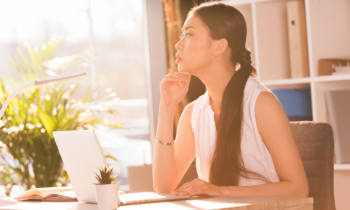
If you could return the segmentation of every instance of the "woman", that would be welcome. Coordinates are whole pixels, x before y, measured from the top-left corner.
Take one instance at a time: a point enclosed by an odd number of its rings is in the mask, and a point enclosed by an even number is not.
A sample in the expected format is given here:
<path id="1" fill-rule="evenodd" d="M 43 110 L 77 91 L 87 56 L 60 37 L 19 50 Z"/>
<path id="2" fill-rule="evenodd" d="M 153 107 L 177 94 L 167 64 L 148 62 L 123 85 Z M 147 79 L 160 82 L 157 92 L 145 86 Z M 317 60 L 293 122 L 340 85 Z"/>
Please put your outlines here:
<path id="1" fill-rule="evenodd" d="M 288 119 L 281 105 L 272 92 L 255 79 L 256 71 L 251 65 L 251 54 L 245 47 L 247 31 L 245 20 L 242 14 L 233 7 L 218 3 L 206 3 L 192 9 L 189 13 L 183 27 L 183 33 L 179 41 L 176 45 L 178 72 L 170 72 L 161 83 L 161 101 L 159 107 L 159 116 L 153 158 L 153 179 L 155 191 L 159 193 L 172 193 L 176 195 L 242 196 L 283 196 L 306 197 L 309 192 L 307 180 L 300 156 L 293 137 Z M 176 105 L 181 102 L 188 90 L 191 75 L 197 76 L 206 86 L 207 92 L 185 108 L 180 118 L 175 143 L 173 139 L 173 118 Z M 195 157 L 198 178 L 185 184 L 174 191 Z"/>

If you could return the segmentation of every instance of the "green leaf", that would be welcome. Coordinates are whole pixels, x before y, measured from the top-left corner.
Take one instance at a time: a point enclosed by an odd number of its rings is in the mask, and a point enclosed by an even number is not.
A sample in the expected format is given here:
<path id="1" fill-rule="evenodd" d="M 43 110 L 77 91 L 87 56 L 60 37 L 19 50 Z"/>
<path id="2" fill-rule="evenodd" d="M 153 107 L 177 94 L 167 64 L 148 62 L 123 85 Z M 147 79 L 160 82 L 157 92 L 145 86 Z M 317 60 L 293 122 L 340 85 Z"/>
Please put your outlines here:
<path id="1" fill-rule="evenodd" d="M 50 137 L 51 139 L 53 136 L 53 131 L 55 130 L 56 126 L 54 121 L 53 118 L 49 117 L 51 116 L 49 115 L 43 111 L 42 110 L 38 110 L 38 113 L 42 123 L 46 131 Z"/>
<path id="2" fill-rule="evenodd" d="M 41 72 L 41 69 L 43 64 L 42 63 L 39 52 L 38 50 L 35 50 L 34 54 L 35 52 L 35 56 L 38 62 L 38 73 L 40 76 Z"/>
<path id="3" fill-rule="evenodd" d="M 119 160 L 117 159 L 113 156 L 109 154 L 104 154 L 104 156 L 107 160 L 107 158 L 113 159 L 112 160 L 117 162 Z"/>
<path id="4" fill-rule="evenodd" d="M 37 75 L 36 74 L 36 73 L 33 68 L 31 64 L 30 64 L 28 60 L 24 55 L 20 49 L 21 48 L 17 48 L 18 52 L 20 56 L 23 60 L 27 66 L 28 68 L 29 66 L 29 68 L 35 76 L 39 76 Z"/>
<path id="5" fill-rule="evenodd" d="M 19 74 L 24 82 L 26 83 L 30 82 L 26 79 L 28 78 L 25 78 L 22 72 L 16 64 L 12 58 L 11 56 L 10 59 L 10 60 L 13 65 L 15 68 L 19 73 Z"/>
<path id="6" fill-rule="evenodd" d="M 29 56 L 30 56 L 32 61 L 34 65 L 37 70 L 39 69 L 39 65 L 38 61 L 37 61 L 32 49 L 28 43 L 27 48 L 27 49 Z M 34 74 L 36 73 L 38 72 L 34 72 Z"/>
<path id="7" fill-rule="evenodd" d="M 16 61 L 21 67 L 25 72 L 28 77 L 30 81 L 34 81 L 35 79 L 33 77 L 29 72 L 22 62 L 16 57 L 18 56 L 14 56 Z"/>

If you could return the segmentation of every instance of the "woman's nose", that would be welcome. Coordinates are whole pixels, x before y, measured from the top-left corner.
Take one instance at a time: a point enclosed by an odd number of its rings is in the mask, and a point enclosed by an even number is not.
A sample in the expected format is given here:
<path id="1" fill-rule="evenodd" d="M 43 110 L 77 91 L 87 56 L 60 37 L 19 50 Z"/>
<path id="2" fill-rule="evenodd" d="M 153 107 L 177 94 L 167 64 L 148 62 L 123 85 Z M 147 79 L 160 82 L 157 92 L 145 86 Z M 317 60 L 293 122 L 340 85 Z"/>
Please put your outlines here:
<path id="1" fill-rule="evenodd" d="M 181 45 L 180 41 L 181 43 L 181 38 L 175 45 L 175 49 L 179 50 L 182 49 Z"/>

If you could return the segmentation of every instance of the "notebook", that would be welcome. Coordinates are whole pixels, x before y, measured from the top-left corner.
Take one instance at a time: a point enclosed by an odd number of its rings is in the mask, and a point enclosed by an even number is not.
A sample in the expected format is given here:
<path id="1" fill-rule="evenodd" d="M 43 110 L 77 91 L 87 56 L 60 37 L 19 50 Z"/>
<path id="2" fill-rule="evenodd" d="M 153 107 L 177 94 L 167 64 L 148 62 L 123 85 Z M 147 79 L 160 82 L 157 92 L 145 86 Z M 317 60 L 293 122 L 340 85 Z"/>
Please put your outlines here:
<path id="1" fill-rule="evenodd" d="M 310 121 L 314 118 L 312 118 L 311 97 L 311 93 L 310 88 L 302 88 L 300 89 L 275 89 L 271 90 L 272 92 L 277 98 L 283 107 L 283 108 L 287 115 L 290 121 Z"/>
<path id="2" fill-rule="evenodd" d="M 349 150 L 350 146 L 350 90 L 339 90 L 335 91 L 326 91 L 325 93 L 330 122 L 333 130 L 336 161 L 339 164 L 350 163 L 350 154 Z"/>
<path id="3" fill-rule="evenodd" d="M 77 198 L 74 191 L 72 187 L 60 187 L 56 188 L 54 187 L 52 188 L 39 188 L 31 189 L 22 194 L 16 198 L 15 199 L 19 201 L 45 201 L 64 202 L 78 202 Z"/>
<path id="4" fill-rule="evenodd" d="M 304 1 L 287 1 L 287 7 L 288 27 L 290 59 L 291 71 L 291 78 L 309 77 L 309 68 L 308 55 L 307 40 L 306 23 L 305 8 Z"/>

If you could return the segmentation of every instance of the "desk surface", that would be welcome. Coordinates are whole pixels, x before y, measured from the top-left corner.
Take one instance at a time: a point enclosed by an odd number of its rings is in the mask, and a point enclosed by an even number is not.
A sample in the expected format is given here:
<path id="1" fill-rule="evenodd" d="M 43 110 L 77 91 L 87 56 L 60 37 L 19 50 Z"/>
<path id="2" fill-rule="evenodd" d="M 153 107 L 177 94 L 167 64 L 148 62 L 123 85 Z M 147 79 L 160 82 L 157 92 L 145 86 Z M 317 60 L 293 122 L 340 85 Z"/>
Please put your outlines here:
<path id="1" fill-rule="evenodd" d="M 169 210 L 176 209 L 185 210 L 204 209 L 208 210 L 213 209 L 217 210 L 221 209 L 230 210 L 292 210 L 313 210 L 313 198 L 304 198 L 258 197 L 209 197 L 211 198 L 184 200 L 180 201 L 164 202 L 130 205 L 120 206 L 118 210 L 145 210 L 164 209 Z M 6 209 L 44 210 L 50 209 L 51 210 L 98 210 L 97 204 L 91 204 L 75 202 L 19 202 L 18 204 L 14 205 L 0 207 L 0 209 Z"/>

